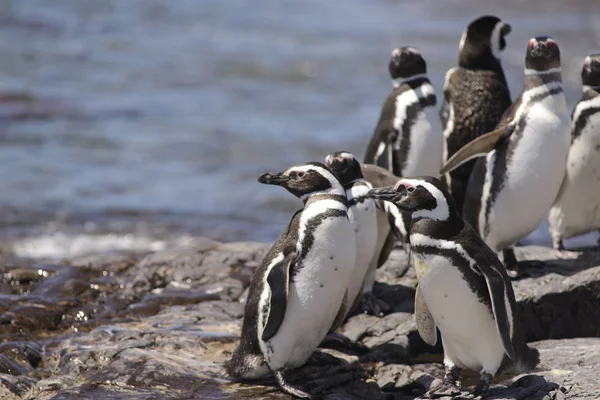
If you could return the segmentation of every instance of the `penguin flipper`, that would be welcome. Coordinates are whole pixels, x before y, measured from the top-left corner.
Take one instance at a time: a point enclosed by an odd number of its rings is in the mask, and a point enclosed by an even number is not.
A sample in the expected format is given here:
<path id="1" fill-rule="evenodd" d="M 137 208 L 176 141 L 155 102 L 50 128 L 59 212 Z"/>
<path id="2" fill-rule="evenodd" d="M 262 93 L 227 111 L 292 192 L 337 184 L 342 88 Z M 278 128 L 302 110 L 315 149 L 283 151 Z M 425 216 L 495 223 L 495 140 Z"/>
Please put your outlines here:
<path id="1" fill-rule="evenodd" d="M 508 298 L 508 292 L 506 287 L 506 283 L 501 274 L 491 267 L 491 271 L 482 271 L 486 281 L 491 301 L 492 309 L 498 332 L 499 333 L 506 353 L 510 359 L 515 360 L 515 353 L 511 333 L 510 323 L 507 308 L 510 307 L 510 302 Z"/>
<path id="2" fill-rule="evenodd" d="M 434 346 L 437 342 L 437 331 L 435 322 L 423 297 L 420 292 L 420 286 L 417 285 L 415 297 L 415 316 L 417 327 L 419 334 L 424 341 L 431 346 Z"/>
<path id="3" fill-rule="evenodd" d="M 267 322 L 262 333 L 262 340 L 266 341 L 273 337 L 277 332 L 283 321 L 287 306 L 287 301 L 289 289 L 289 274 L 294 254 L 292 253 L 272 267 L 267 277 L 267 282 L 271 292 Z"/>
<path id="4" fill-rule="evenodd" d="M 504 137 L 508 136 L 512 131 L 511 126 L 504 127 L 485 134 L 471 141 L 456 152 L 444 165 L 440 172 L 442 175 L 450 172 L 464 164 L 472 159 L 484 156 L 495 148 L 496 143 Z"/>

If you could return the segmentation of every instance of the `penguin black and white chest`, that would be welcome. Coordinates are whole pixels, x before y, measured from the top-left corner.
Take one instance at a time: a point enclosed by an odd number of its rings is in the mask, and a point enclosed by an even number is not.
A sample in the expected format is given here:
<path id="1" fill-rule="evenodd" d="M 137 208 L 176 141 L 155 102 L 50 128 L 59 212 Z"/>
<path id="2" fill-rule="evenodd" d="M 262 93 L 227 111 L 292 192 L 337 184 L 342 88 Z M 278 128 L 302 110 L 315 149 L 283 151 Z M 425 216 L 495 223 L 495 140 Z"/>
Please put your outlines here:
<path id="1" fill-rule="evenodd" d="M 434 90 L 426 74 L 426 62 L 418 51 L 413 47 L 401 47 L 393 50 L 389 66 L 390 73 L 395 87 L 385 100 L 379 120 L 365 154 L 365 163 L 375 164 L 387 169 L 397 176 L 420 174 L 437 174 L 441 165 L 442 144 L 442 131 L 440 121 L 436 114 L 436 98 Z"/>
<path id="2" fill-rule="evenodd" d="M 594 54 L 585 58 L 582 72 L 583 94 L 580 100 L 575 106 L 572 114 L 571 135 L 571 143 L 567 160 L 565 177 L 558 196 L 549 214 L 549 229 L 553 239 L 553 245 L 555 249 L 563 249 L 563 240 L 600 229 L 600 54 Z"/>
<path id="3" fill-rule="evenodd" d="M 442 121 L 444 141 L 443 160 L 446 161 L 459 149 L 482 134 L 492 131 L 500 121 L 504 112 L 511 104 L 510 93 L 500 61 L 500 56 L 506 45 L 505 37 L 511 32 L 511 26 L 494 16 L 482 16 L 469 24 L 460 41 L 459 48 L 459 65 L 449 70 L 446 75 L 444 86 L 444 101 L 440 112 Z M 452 195 L 456 201 L 458 210 L 462 212 L 463 198 L 473 165 L 473 161 L 464 165 L 444 177 Z"/>
<path id="4" fill-rule="evenodd" d="M 547 215 L 558 193 L 564 176 L 570 140 L 569 121 L 561 78 L 560 55 L 558 46 L 552 38 L 538 37 L 528 41 L 523 91 L 496 130 L 482 136 L 466 145 L 450 159 L 443 171 L 450 170 L 470 159 L 479 157 L 470 178 L 463 210 L 464 219 L 474 227 L 492 249 L 496 251 L 505 250 L 505 254 L 516 242 L 535 230 Z M 505 260 L 508 269 L 515 269 L 516 265 L 512 266 Z"/>
<path id="5" fill-rule="evenodd" d="M 348 297 L 348 306 L 345 311 L 345 315 L 352 311 L 361 299 L 363 283 L 374 255 L 378 238 L 377 219 L 377 208 L 374 200 L 366 196 L 372 187 L 363 177 L 360 164 L 352 153 L 342 151 L 328 154 L 325 160 L 327 165 L 338 179 L 345 189 L 348 202 L 348 217 L 354 228 L 356 244 L 356 263 L 347 289 Z"/>
<path id="6" fill-rule="evenodd" d="M 245 309 L 240 344 L 225 367 L 232 377 L 250 379 L 260 377 L 270 370 L 274 371 L 280 387 L 288 393 L 298 397 L 308 397 L 308 395 L 288 385 L 284 380 L 282 371 L 303 365 L 327 334 L 344 300 L 347 287 L 355 265 L 356 254 L 354 230 L 348 218 L 345 190 L 330 170 L 322 163 L 309 163 L 292 167 L 283 172 L 262 174 L 258 182 L 281 186 L 304 201 L 304 208 L 296 213 L 285 231 L 281 234 L 265 257 L 262 264 L 253 277 Z"/>
<path id="7" fill-rule="evenodd" d="M 411 249 L 419 283 L 417 288 L 415 300 L 415 316 L 419 334 L 428 344 L 433 345 L 437 342 L 436 326 L 439 330 L 444 349 L 444 363 L 446 368 L 445 389 L 456 388 L 459 370 L 465 368 L 477 371 L 482 374 L 475 395 L 484 393 L 503 362 L 521 370 L 532 369 L 538 361 L 538 351 L 529 348 L 523 340 L 519 321 L 513 318 L 516 302 L 510 280 L 502 264 L 495 254 L 472 228 L 460 218 L 453 199 L 438 179 L 431 177 L 402 178 L 394 188 L 372 189 L 371 196 L 393 202 L 399 208 L 412 214 L 411 238 Z"/>

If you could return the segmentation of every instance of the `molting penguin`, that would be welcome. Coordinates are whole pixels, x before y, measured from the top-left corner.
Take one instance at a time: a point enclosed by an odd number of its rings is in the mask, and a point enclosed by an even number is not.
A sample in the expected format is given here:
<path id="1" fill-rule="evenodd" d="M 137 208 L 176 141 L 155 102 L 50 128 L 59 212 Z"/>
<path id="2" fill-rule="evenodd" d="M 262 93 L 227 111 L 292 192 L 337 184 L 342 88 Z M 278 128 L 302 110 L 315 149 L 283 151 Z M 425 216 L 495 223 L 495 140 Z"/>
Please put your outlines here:
<path id="1" fill-rule="evenodd" d="M 534 368 L 540 359 L 537 350 L 529 348 L 523 339 L 523 332 L 518 320 L 513 318 L 516 303 L 511 282 L 502 264 L 494 253 L 471 227 L 460 218 L 453 199 L 436 178 L 428 177 L 400 179 L 394 188 L 372 189 L 370 196 L 392 202 L 399 208 L 412 214 L 411 239 L 411 249 L 418 279 L 415 301 L 415 316 L 419 334 L 427 344 L 436 345 L 438 327 L 444 348 L 445 384 L 429 393 L 454 395 L 460 392 L 457 386 L 460 369 L 465 368 L 478 371 L 482 376 L 475 390 L 475 396 L 486 392 L 494 376 L 501 366 L 522 372 Z"/>
<path id="2" fill-rule="evenodd" d="M 345 293 L 355 265 L 356 252 L 354 231 L 347 214 L 347 201 L 344 189 L 337 179 L 326 166 L 320 163 L 309 163 L 302 165 L 294 166 L 281 173 L 267 173 L 259 176 L 259 182 L 281 186 L 304 201 L 304 208 L 295 213 L 286 229 L 278 238 L 265 257 L 261 266 L 253 276 L 245 309 L 240 343 L 225 366 L 229 376 L 248 379 L 257 378 L 272 370 L 282 391 L 297 397 L 310 398 L 308 394 L 285 383 L 283 372 L 303 365 L 326 336 L 346 298 Z"/>
<path id="3" fill-rule="evenodd" d="M 454 155 L 443 168 L 442 173 L 450 171 L 468 160 L 482 156 L 477 161 L 469 181 L 463 211 L 464 220 L 473 226 L 494 251 L 503 251 L 505 267 L 515 271 L 517 266 L 512 246 L 537 228 L 546 216 L 558 194 L 564 174 L 570 139 L 566 102 L 562 86 L 559 48 L 555 41 L 548 37 L 531 38 L 528 43 L 523 91 L 501 122 L 496 130 L 482 136 L 471 142 Z"/>
<path id="4" fill-rule="evenodd" d="M 437 174 L 441 165 L 442 145 L 442 129 L 436 113 L 436 98 L 434 90 L 426 74 L 426 63 L 420 53 L 412 46 L 393 49 L 389 66 L 394 88 L 385 100 L 378 123 L 366 151 L 365 162 L 378 165 L 387 169 L 397 176 L 420 174 Z"/>
<path id="5" fill-rule="evenodd" d="M 563 239 L 580 235 L 591 231 L 600 229 L 600 166 L 600 54 L 595 54 L 585 58 L 582 72 L 583 94 L 572 113 L 571 142 L 566 168 L 566 174 L 559 195 L 549 214 L 549 229 L 553 239 L 553 245 L 555 249 L 563 250 Z"/>
<path id="6" fill-rule="evenodd" d="M 511 32 L 511 26 L 494 16 L 483 16 L 470 23 L 461 38 L 459 48 L 459 65 L 449 70 L 446 74 L 444 86 L 444 102 L 440 113 L 442 121 L 444 141 L 443 160 L 447 160 L 462 147 L 479 136 L 494 129 L 511 103 L 510 93 L 500 61 L 500 56 L 506 45 L 505 36 Z M 461 213 L 467 183 L 474 163 L 471 162 L 445 176 L 445 181 Z"/>
<path id="7" fill-rule="evenodd" d="M 363 177 L 360 164 L 351 152 L 335 152 L 326 156 L 326 164 L 344 187 L 348 201 L 348 217 L 354 228 L 356 241 L 356 264 L 347 289 L 348 299 L 348 305 L 345 316 L 355 309 L 361 299 L 363 282 L 375 253 L 378 237 L 376 202 L 366 196 L 372 187 Z"/>

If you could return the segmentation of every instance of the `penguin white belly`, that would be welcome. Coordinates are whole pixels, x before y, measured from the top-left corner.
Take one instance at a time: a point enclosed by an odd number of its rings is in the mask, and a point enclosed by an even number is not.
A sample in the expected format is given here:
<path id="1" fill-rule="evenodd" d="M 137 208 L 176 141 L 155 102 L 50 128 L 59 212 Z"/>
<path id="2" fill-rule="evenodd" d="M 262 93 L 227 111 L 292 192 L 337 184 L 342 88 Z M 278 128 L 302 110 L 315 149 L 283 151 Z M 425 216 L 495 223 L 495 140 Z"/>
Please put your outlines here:
<path id="1" fill-rule="evenodd" d="M 376 212 L 377 240 L 374 248 L 374 252 L 369 263 L 368 269 L 363 280 L 362 289 L 362 293 L 371 293 L 375 280 L 378 263 L 381 252 L 385 244 L 387 238 L 390 233 L 390 227 L 387 214 L 384 210 L 377 209 Z"/>
<path id="2" fill-rule="evenodd" d="M 570 149 L 567 164 L 565 181 L 556 202 L 550 211 L 549 217 L 550 229 L 553 235 L 557 234 L 563 238 L 568 238 L 589 232 L 600 228 L 600 112 L 589 117 L 588 122 L 578 138 L 574 141 Z"/>
<path id="3" fill-rule="evenodd" d="M 350 308 L 361 291 L 364 279 L 369 270 L 370 264 L 374 254 L 378 239 L 377 232 L 377 210 L 374 200 L 370 199 L 366 199 L 349 208 L 348 213 L 349 219 L 353 227 L 355 233 L 356 247 L 356 260 L 353 272 L 348 287 L 348 307 L 347 312 L 349 312 Z M 370 186 L 359 185 L 352 188 L 352 192 L 348 199 L 358 198 L 366 195 L 370 189 Z"/>
<path id="4" fill-rule="evenodd" d="M 561 116 L 547 108 L 543 101 L 532 107 L 527 117 L 527 123 L 510 159 L 507 163 L 504 184 L 490 210 L 489 218 L 489 233 L 483 238 L 492 249 L 497 250 L 512 246 L 519 240 L 535 230 L 547 215 L 559 191 L 565 172 L 570 139 L 570 132 L 566 115 Z M 482 205 L 482 211 L 485 210 L 485 201 Z M 492 153 L 487 157 L 495 157 Z"/>
<path id="5" fill-rule="evenodd" d="M 277 333 L 266 342 L 259 340 L 265 359 L 273 371 L 284 367 L 293 368 L 303 365 L 327 334 L 335 318 L 340 307 L 355 264 L 355 237 L 353 229 L 348 219 L 344 217 L 327 218 L 314 230 L 314 240 L 311 249 L 302 261 L 302 269 L 291 279 L 285 316 Z"/>
<path id="6" fill-rule="evenodd" d="M 407 177 L 425 175 L 438 176 L 442 165 L 442 160 L 444 140 L 442 134 L 442 127 L 435 107 L 427 107 L 418 113 L 418 116 L 411 130 L 410 148 L 408 154 L 404 170 L 403 175 Z"/>
<path id="7" fill-rule="evenodd" d="M 457 367 L 471 369 L 479 372 L 483 371 L 493 374 L 498 370 L 504 356 L 504 348 L 491 310 L 477 296 L 471 289 L 459 269 L 446 258 L 441 256 L 417 254 L 413 252 L 414 263 L 418 276 L 420 291 L 439 330 L 443 341 L 445 357 L 451 360 Z"/>

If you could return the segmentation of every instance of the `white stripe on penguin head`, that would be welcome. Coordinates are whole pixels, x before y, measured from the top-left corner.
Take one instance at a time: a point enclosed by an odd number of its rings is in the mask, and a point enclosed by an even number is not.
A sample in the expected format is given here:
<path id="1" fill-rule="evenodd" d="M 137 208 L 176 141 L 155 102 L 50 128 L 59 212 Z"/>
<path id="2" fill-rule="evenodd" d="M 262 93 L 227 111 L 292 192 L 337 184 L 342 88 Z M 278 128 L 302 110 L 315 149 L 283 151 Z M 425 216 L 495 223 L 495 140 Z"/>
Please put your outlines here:
<path id="1" fill-rule="evenodd" d="M 421 186 L 427 190 L 436 200 L 436 207 L 432 210 L 420 210 L 412 214 L 412 218 L 418 218 L 420 217 L 444 221 L 448 219 L 450 215 L 449 206 L 443 192 L 432 184 L 423 180 L 415 179 L 402 179 L 395 185 L 407 184 L 414 187 Z"/>
<path id="2" fill-rule="evenodd" d="M 501 55 L 502 51 L 500 42 L 501 38 L 501 32 L 505 25 L 504 23 L 498 22 L 493 29 L 490 41 L 490 47 L 493 55 L 496 59 L 500 60 Z"/>

